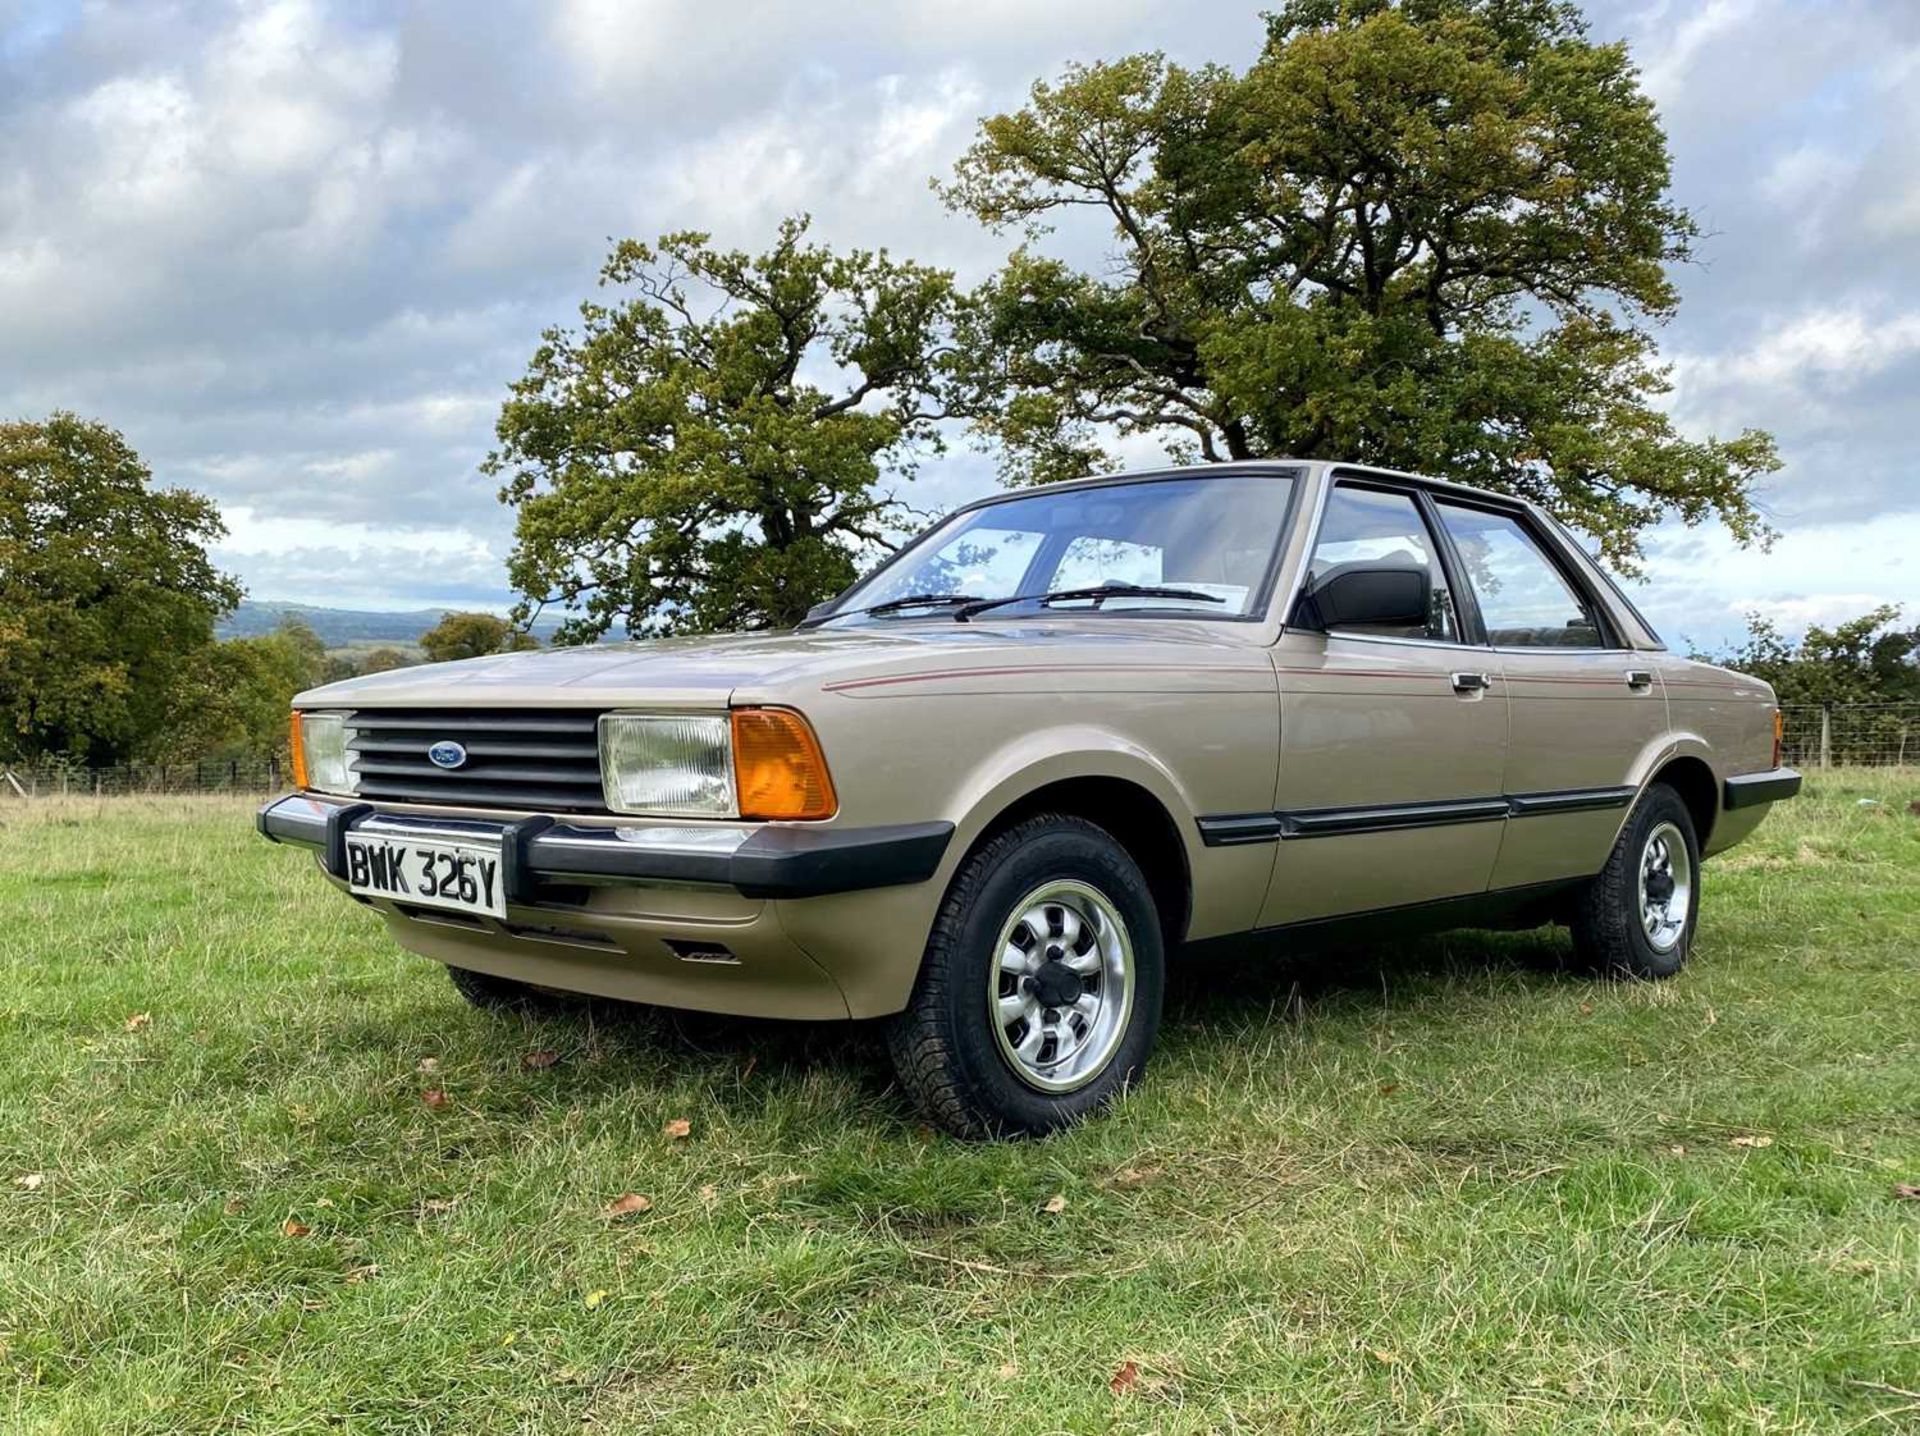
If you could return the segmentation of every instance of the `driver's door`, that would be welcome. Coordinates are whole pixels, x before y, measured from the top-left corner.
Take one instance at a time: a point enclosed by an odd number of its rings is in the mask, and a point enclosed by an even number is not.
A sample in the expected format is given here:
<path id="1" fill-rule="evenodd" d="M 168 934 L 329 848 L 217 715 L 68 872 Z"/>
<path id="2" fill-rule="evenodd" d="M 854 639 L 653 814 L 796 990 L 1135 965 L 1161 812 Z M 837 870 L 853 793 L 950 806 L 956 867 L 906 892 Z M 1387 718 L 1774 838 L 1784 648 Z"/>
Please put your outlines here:
<path id="1" fill-rule="evenodd" d="M 1282 710 L 1277 812 L 1280 850 L 1260 920 L 1264 927 L 1480 893 L 1488 887 L 1505 821 L 1503 778 L 1508 726 L 1507 698 L 1495 655 L 1486 645 L 1467 642 L 1452 595 L 1455 583 L 1428 499 L 1415 489 L 1349 478 L 1330 493 L 1310 561 L 1310 577 L 1356 562 L 1424 567 L 1430 576 L 1432 599 L 1424 626 L 1389 629 L 1337 628 L 1321 634 L 1290 629 L 1273 648 Z"/>

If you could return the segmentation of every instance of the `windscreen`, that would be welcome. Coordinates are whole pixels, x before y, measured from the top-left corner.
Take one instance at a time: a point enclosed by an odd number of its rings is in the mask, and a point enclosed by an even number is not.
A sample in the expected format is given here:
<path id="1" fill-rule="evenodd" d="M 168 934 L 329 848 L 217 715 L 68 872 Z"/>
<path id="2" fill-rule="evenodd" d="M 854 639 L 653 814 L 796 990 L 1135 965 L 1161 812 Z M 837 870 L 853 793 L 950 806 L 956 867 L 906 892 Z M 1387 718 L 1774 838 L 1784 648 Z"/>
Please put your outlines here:
<path id="1" fill-rule="evenodd" d="M 1098 588 L 1116 590 L 1106 597 L 1056 600 L 1054 611 L 1116 613 L 1169 610 L 1213 617 L 1250 615 L 1263 600 L 1285 521 L 1294 481 L 1286 475 L 1262 474 L 1150 480 L 1036 493 L 962 512 L 926 533 L 894 562 L 855 589 L 837 611 L 842 615 L 911 597 L 958 596 L 990 600 Z M 1185 596 L 1128 593 L 1129 588 L 1183 589 Z M 906 609 L 888 617 L 938 617 L 938 610 Z M 1025 604 L 994 610 L 1017 615 Z"/>

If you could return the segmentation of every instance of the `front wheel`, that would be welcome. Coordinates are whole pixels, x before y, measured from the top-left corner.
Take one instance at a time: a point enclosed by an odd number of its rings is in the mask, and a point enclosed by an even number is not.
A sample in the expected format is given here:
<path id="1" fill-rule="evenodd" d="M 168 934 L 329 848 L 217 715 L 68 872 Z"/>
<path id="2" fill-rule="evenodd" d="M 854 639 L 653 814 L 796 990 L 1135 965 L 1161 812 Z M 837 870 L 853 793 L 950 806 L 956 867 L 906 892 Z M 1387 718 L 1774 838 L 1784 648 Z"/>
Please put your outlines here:
<path id="1" fill-rule="evenodd" d="M 1158 915 L 1146 881 L 1130 855 L 1104 829 L 1077 817 L 1040 814 L 992 838 L 961 867 L 937 915 L 908 1008 L 890 1025 L 889 1048 L 902 1083 L 928 1118 L 963 1138 L 1039 1134 L 1070 1125 L 1105 1105 L 1141 1074 L 1157 1029 L 1164 983 L 1164 954 Z"/>
<path id="2" fill-rule="evenodd" d="M 1689 953 L 1698 917 L 1700 856 L 1691 812 L 1676 790 L 1658 782 L 1648 788 L 1622 828 L 1606 865 L 1583 891 L 1576 904 L 1571 926 L 1575 949 L 1584 964 L 1603 975 L 1643 979 L 1668 977 L 1679 971 Z"/>

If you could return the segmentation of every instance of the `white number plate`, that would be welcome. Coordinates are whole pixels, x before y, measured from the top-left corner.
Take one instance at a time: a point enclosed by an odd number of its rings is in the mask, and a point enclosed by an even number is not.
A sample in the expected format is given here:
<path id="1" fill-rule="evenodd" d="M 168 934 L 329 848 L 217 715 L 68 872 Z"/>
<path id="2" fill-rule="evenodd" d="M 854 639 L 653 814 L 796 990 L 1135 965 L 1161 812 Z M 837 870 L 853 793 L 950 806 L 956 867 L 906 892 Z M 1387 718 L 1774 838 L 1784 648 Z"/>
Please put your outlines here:
<path id="1" fill-rule="evenodd" d="M 349 889 L 355 893 L 404 903 L 504 918 L 507 910 L 501 880 L 501 851 L 498 844 L 389 837 L 348 833 L 345 839 Z"/>

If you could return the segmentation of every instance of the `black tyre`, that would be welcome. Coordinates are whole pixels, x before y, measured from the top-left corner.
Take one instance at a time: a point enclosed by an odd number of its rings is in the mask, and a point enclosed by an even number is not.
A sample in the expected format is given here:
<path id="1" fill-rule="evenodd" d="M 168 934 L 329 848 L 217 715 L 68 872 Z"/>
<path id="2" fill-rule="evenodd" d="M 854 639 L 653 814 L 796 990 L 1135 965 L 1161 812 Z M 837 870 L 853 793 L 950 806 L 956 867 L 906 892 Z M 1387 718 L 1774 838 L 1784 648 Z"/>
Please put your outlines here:
<path id="1" fill-rule="evenodd" d="M 960 868 L 936 917 L 909 1005 L 889 1026 L 889 1050 L 903 1086 L 931 1121 L 966 1138 L 1043 1134 L 1072 1124 L 1102 1107 L 1141 1075 L 1158 1028 L 1164 984 L 1164 953 L 1159 919 L 1148 885 L 1133 859 L 1104 829 L 1077 817 L 1045 813 L 1021 822 L 987 842 Z"/>
<path id="2" fill-rule="evenodd" d="M 1605 867 L 1578 896 L 1570 922 L 1576 954 L 1582 965 L 1601 975 L 1637 979 L 1665 978 L 1679 971 L 1688 956 L 1696 927 L 1700 894 L 1700 856 L 1694 824 L 1686 803 L 1672 787 L 1657 783 L 1648 788 L 1625 823 Z"/>
<path id="3" fill-rule="evenodd" d="M 519 981 L 479 971 L 448 965 L 446 970 L 455 990 L 472 1005 L 482 1010 L 504 1012 L 537 1012 L 555 1010 L 569 1003 L 566 995 Z"/>

